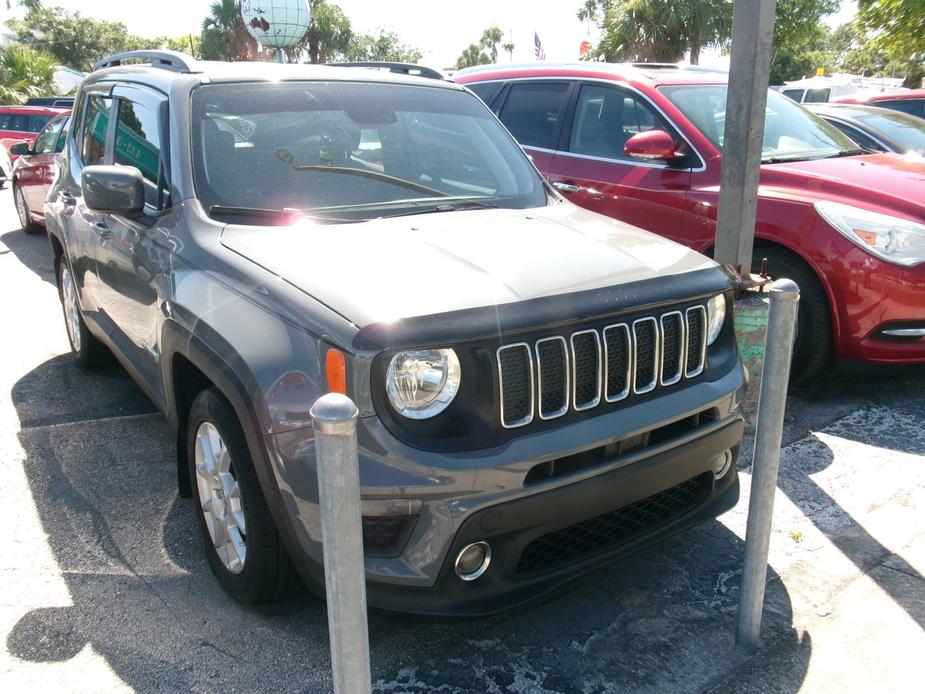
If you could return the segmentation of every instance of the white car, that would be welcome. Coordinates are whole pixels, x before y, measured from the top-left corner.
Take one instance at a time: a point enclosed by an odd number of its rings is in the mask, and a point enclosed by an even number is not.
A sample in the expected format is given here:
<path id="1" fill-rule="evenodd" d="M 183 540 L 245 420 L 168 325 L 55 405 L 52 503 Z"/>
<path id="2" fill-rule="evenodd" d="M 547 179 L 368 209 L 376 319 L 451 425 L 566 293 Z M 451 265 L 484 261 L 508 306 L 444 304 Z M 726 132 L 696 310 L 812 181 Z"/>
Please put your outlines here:
<path id="1" fill-rule="evenodd" d="M 0 188 L 3 188 L 11 177 L 12 173 L 12 164 L 8 152 L 4 146 L 0 144 Z"/>

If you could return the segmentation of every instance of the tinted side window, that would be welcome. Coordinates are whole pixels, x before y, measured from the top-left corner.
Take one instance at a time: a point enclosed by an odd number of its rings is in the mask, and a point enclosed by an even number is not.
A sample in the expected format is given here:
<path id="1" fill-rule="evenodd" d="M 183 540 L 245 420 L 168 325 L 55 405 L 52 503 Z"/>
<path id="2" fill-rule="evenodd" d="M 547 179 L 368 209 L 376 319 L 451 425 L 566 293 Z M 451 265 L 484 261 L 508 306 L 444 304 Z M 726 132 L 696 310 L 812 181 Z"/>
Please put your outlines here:
<path id="1" fill-rule="evenodd" d="M 62 127 L 64 120 L 59 120 L 49 124 L 37 137 L 34 145 L 34 149 L 37 154 L 46 154 L 55 152 L 55 145 Z"/>
<path id="2" fill-rule="evenodd" d="M 30 132 L 38 132 L 52 119 L 52 115 L 33 115 L 29 117 L 27 127 Z"/>
<path id="3" fill-rule="evenodd" d="M 889 108 L 921 117 L 925 117 L 925 100 L 915 99 L 903 99 L 892 101 L 882 101 L 873 103 L 873 105 Z"/>
<path id="4" fill-rule="evenodd" d="M 829 101 L 830 93 L 830 89 L 826 88 L 819 88 L 817 89 L 811 89 L 807 90 L 806 95 L 804 99 L 804 103 L 824 103 Z"/>
<path id="5" fill-rule="evenodd" d="M 119 165 L 138 167 L 145 179 L 146 203 L 156 207 L 160 207 L 158 192 L 160 182 L 160 150 L 161 146 L 159 118 L 156 112 L 146 106 L 124 99 L 119 101 L 114 154 L 114 162 Z"/>
<path id="6" fill-rule="evenodd" d="M 650 105 L 633 95 L 618 89 L 607 87 L 586 85 L 581 87 L 569 140 L 569 151 L 578 154 L 613 159 L 633 160 L 624 153 L 625 142 L 633 135 L 653 129 L 661 129 L 671 133 L 670 126 Z"/>
<path id="7" fill-rule="evenodd" d="M 491 107 L 492 102 L 497 96 L 503 86 L 503 82 L 487 82 L 465 85 L 470 89 L 487 105 Z"/>
<path id="8" fill-rule="evenodd" d="M 875 151 L 885 151 L 884 147 L 878 143 L 873 139 L 858 129 L 839 121 L 827 121 L 837 128 L 859 145 L 867 149 Z"/>
<path id="9" fill-rule="evenodd" d="M 803 97 L 804 89 L 786 89 L 782 90 L 782 94 L 795 101 L 799 103 Z"/>
<path id="10" fill-rule="evenodd" d="M 0 118 L 0 129 L 22 132 L 30 132 L 27 130 L 28 120 L 28 116 L 24 114 L 3 114 Z"/>
<path id="11" fill-rule="evenodd" d="M 563 81 L 553 83 L 516 83 L 512 85 L 500 116 L 501 120 L 521 145 L 550 149 L 556 149 L 557 142 L 555 138 L 569 85 Z"/>
<path id="12" fill-rule="evenodd" d="M 85 116 L 81 132 L 81 158 L 86 166 L 101 164 L 105 163 L 105 150 L 106 136 L 108 128 L 111 103 L 111 98 L 91 94 L 87 99 Z"/>
<path id="13" fill-rule="evenodd" d="M 70 118 L 62 119 L 62 126 L 59 131 L 59 135 L 54 148 L 55 153 L 63 152 L 67 139 L 70 121 Z"/>

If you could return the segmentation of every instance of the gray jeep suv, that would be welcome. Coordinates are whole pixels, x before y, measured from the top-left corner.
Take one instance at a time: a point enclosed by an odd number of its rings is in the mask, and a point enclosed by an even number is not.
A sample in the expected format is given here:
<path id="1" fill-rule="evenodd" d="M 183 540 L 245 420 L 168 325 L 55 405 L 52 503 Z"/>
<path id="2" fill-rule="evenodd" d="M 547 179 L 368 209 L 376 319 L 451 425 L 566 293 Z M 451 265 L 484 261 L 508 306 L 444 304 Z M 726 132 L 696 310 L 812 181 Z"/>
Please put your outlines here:
<path id="1" fill-rule="evenodd" d="M 210 565 L 226 590 L 241 601 L 258 602 L 280 598 L 301 579 L 316 591 L 322 587 L 322 551 L 310 406 L 324 392 L 343 391 L 357 403 L 364 547 L 369 604 L 387 610 L 445 616 L 486 614 L 528 600 L 575 576 L 728 510 L 739 497 L 735 461 L 743 429 L 737 410 L 744 381 L 727 304 L 734 282 L 716 263 L 673 242 L 576 207 L 548 187 L 516 143 L 481 101 L 465 88 L 445 81 L 354 67 L 197 62 L 181 54 L 157 51 L 123 54 L 103 60 L 81 85 L 59 175 L 49 193 L 45 210 L 68 334 L 78 364 L 87 368 L 111 351 L 177 430 L 179 492 L 194 499 Z"/>

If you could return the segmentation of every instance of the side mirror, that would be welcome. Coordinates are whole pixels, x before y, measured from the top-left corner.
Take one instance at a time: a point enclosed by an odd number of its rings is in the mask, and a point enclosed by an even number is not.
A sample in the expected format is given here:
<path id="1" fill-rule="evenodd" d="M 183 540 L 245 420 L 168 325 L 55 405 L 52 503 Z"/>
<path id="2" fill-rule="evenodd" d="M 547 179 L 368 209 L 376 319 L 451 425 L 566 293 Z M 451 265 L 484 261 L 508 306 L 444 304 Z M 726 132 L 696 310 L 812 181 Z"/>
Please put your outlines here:
<path id="1" fill-rule="evenodd" d="M 122 214 L 128 216 L 138 215 L 143 211 L 145 200 L 144 182 L 141 172 L 136 167 L 124 166 L 94 165 L 83 169 L 81 177 L 81 188 L 85 203 L 90 209 L 103 212 Z"/>
<path id="2" fill-rule="evenodd" d="M 626 142 L 624 148 L 625 154 L 634 158 L 652 161 L 668 161 L 678 157 L 677 147 L 673 138 L 665 131 L 656 129 L 638 133 L 629 138 Z"/>
<path id="3" fill-rule="evenodd" d="M 14 156 L 18 156 L 27 155 L 31 153 L 31 147 L 29 143 L 24 141 L 16 144 L 9 148 L 9 154 Z"/>

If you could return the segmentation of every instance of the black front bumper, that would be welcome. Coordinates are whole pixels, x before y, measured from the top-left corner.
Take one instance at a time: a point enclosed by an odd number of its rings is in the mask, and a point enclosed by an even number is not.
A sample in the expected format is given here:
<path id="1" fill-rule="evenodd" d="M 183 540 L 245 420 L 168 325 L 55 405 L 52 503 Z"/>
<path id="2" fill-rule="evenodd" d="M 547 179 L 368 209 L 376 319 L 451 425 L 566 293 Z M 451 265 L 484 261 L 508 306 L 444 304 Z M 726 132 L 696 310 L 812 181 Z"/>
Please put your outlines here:
<path id="1" fill-rule="evenodd" d="M 505 610 L 543 595 L 567 580 L 621 558 L 680 531 L 712 519 L 734 506 L 739 498 L 739 484 L 734 461 L 743 433 L 743 421 L 737 416 L 633 463 L 577 482 L 477 511 L 463 523 L 448 553 L 436 583 L 427 590 L 367 581 L 367 597 L 369 606 L 391 612 L 447 618 L 481 616 Z M 481 577 L 468 583 L 455 576 L 454 559 L 465 545 L 484 540 L 493 548 L 490 565 Z M 714 480 L 710 461 L 727 450 L 734 455 L 729 471 L 719 480 Z"/>

